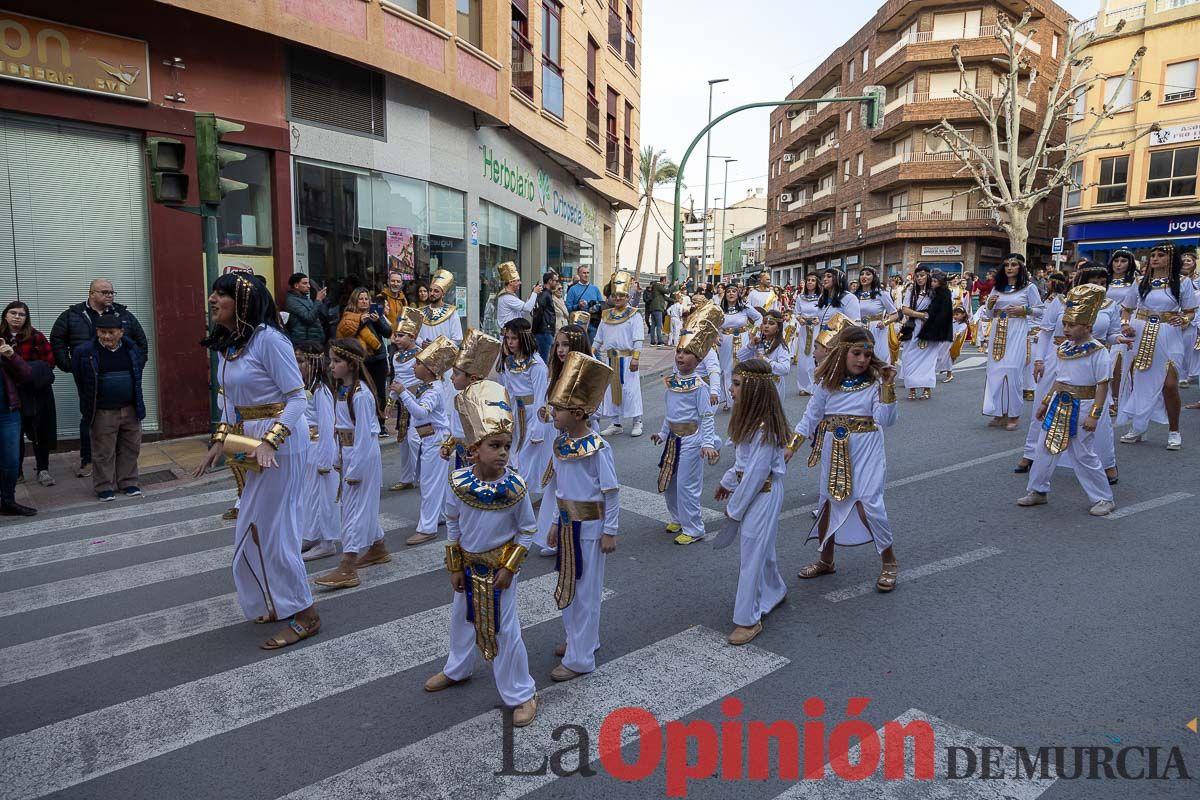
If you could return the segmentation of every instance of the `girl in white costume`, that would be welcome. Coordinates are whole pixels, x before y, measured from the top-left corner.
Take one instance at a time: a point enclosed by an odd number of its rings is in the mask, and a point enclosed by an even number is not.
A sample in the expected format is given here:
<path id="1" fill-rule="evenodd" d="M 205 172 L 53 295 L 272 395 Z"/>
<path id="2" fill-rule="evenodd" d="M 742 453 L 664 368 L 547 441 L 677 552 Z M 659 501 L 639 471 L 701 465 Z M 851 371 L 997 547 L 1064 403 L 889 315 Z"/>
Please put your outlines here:
<path id="1" fill-rule="evenodd" d="M 815 368 L 815 361 L 813 355 L 813 341 L 819 330 L 817 311 L 820 298 L 819 280 L 816 274 L 809 274 L 805 279 L 803 291 L 795 296 L 794 315 L 797 328 L 793 343 L 794 347 L 793 362 L 795 367 L 797 388 L 801 396 L 811 395 L 813 388 L 812 374 Z"/>
<path id="2" fill-rule="evenodd" d="M 878 274 L 874 267 L 868 266 L 861 269 L 859 273 L 859 287 L 857 295 L 860 309 L 860 322 L 872 335 L 875 340 L 875 355 L 881 361 L 888 364 L 892 363 L 888 332 L 889 325 L 900 317 L 897 307 L 887 289 L 880 285 Z"/>
<path id="3" fill-rule="evenodd" d="M 362 365 L 366 354 L 360 342 L 354 339 L 335 339 L 330 345 L 330 373 L 336 384 L 334 412 L 338 452 L 337 461 L 341 482 L 340 497 L 343 556 L 337 568 L 314 579 L 316 585 L 330 589 L 350 588 L 360 584 L 357 569 L 391 561 L 384 542 L 384 533 L 379 522 L 379 508 L 382 479 L 382 459 L 377 439 L 381 422 L 375 402 L 376 391 Z"/>
<path id="4" fill-rule="evenodd" d="M 769 362 L 773 373 L 779 378 L 776 387 L 782 395 L 786 378 L 791 370 L 791 350 L 786 344 L 784 330 L 784 321 L 781 313 L 777 311 L 767 311 L 763 316 L 758 330 L 751 335 L 748 342 L 737 354 L 738 362 L 759 358 Z"/>
<path id="5" fill-rule="evenodd" d="M 410 425 L 407 433 L 408 444 L 417 454 L 421 473 L 428 477 L 420 483 L 421 502 L 419 518 L 415 532 L 405 544 L 418 544 L 435 539 L 442 514 L 448 482 L 442 479 L 445 464 L 441 455 L 442 443 L 450 431 L 446 417 L 451 400 L 447 395 L 445 382 L 440 377 L 452 367 L 459 351 L 448 338 L 441 336 L 420 351 L 413 359 L 413 382 L 407 385 L 393 384 L 391 388 L 397 402 L 404 406 L 410 415 Z"/>
<path id="6" fill-rule="evenodd" d="M 830 268 L 821 272 L 821 295 L 817 303 L 816 316 L 820 331 L 824 330 L 830 318 L 836 313 L 841 313 L 853 321 L 861 319 L 861 311 L 858 298 L 847 290 L 847 279 L 845 273 L 837 269 Z"/>
<path id="7" fill-rule="evenodd" d="M 603 311 L 593 344 L 593 350 L 597 359 L 609 365 L 613 372 L 609 389 L 605 396 L 599 417 L 614 420 L 601 434 L 609 437 L 623 432 L 623 418 L 633 418 L 631 436 L 640 437 L 643 431 L 642 416 L 643 408 L 640 369 L 640 357 L 645 334 L 645 324 L 639 310 L 629 303 L 629 291 L 633 281 L 630 273 L 619 271 L 612 277 L 610 298 L 614 306 Z"/>
<path id="8" fill-rule="evenodd" d="M 1181 260 L 1172 242 L 1164 242 L 1154 247 L 1150 253 L 1146 274 L 1141 277 L 1137 290 L 1125 296 L 1122 313 L 1122 334 L 1136 337 L 1126 374 L 1132 386 L 1128 398 L 1122 401 L 1117 420 L 1118 424 L 1130 424 L 1130 430 L 1120 438 L 1122 443 L 1135 443 L 1144 439 L 1150 422 L 1168 424 L 1167 450 L 1180 450 L 1182 443 L 1179 426 L 1181 403 L 1178 381 L 1184 354 L 1184 333 L 1196 317 L 1197 297 L 1191 282 L 1181 277 Z"/>
<path id="9" fill-rule="evenodd" d="M 310 441 L 303 500 L 307 507 L 305 535 L 302 550 L 304 562 L 336 555 L 341 533 L 339 509 L 337 503 L 338 476 L 333 470 L 337 449 L 334 427 L 334 399 L 328 384 L 325 351 L 320 341 L 300 342 L 296 347 L 296 357 L 305 383 L 308 400 L 306 416 Z"/>
<path id="10" fill-rule="evenodd" d="M 392 386 L 408 387 L 416 384 L 413 372 L 416 354 L 422 349 L 417 346 L 417 339 L 423 326 L 423 315 L 419 309 L 407 307 L 399 314 L 393 333 L 392 342 L 395 348 L 392 358 Z M 399 472 L 398 481 L 390 487 L 389 491 L 403 491 L 414 488 L 420 476 L 419 439 L 415 442 L 408 434 L 411 424 L 408 410 L 403 403 L 396 403 L 397 413 L 396 425 L 399 454 Z M 389 391 L 389 398 L 393 403 L 397 400 L 398 390 Z"/>
<path id="11" fill-rule="evenodd" d="M 945 275 L 940 269 L 931 273 L 923 264 L 914 269 L 914 282 L 906 302 L 899 312 L 914 322 L 911 337 L 903 343 L 900 370 L 904 384 L 908 390 L 908 400 L 915 400 L 920 389 L 920 399 L 930 399 L 937 380 L 938 365 L 949 349 L 953 335 L 953 326 L 950 295 Z"/>
<path id="12" fill-rule="evenodd" d="M 287 626 L 259 646 L 265 649 L 283 648 L 318 633 L 321 622 L 313 604 L 301 552 L 305 508 L 299 499 L 304 489 L 309 439 L 305 433 L 307 400 L 292 344 L 282 330 L 274 300 L 260 280 L 238 274 L 226 274 L 215 280 L 208 301 L 214 328 L 201 344 L 220 355 L 218 376 L 224 399 L 222 420 L 214 434 L 207 455 L 194 474 L 199 477 L 226 452 L 232 462 L 253 462 L 259 469 L 240 467 L 246 478 L 234 535 L 233 575 L 239 602 L 246 617 L 259 623 L 286 620 Z"/>
<path id="13" fill-rule="evenodd" d="M 775 376 L 769 364 L 761 359 L 752 359 L 738 364 L 733 377 L 734 406 L 729 425 L 729 436 L 735 447 L 735 463 L 724 475 L 713 497 L 718 501 L 727 501 L 725 513 L 730 523 L 737 525 L 740 536 L 740 568 L 733 617 L 735 627 L 727 639 L 731 645 L 739 646 L 748 643 L 762 631 L 762 618 L 785 601 L 787 589 L 779 570 L 776 553 L 778 521 L 783 503 L 786 445 L 790 438 L 787 421 L 778 392 L 774 388 Z"/>
<path id="14" fill-rule="evenodd" d="M 683 319 L 684 307 L 678 295 L 676 295 L 667 310 L 667 316 L 669 321 L 668 346 L 672 348 L 676 347 L 678 342 L 683 323 Z"/>
<path id="15" fill-rule="evenodd" d="M 720 302 L 720 308 L 724 316 L 720 326 L 721 330 L 718 352 L 721 367 L 722 409 L 729 410 L 729 390 L 733 368 L 738 353 L 748 340 L 754 326 L 761 321 L 762 315 L 754 308 L 746 304 L 738 287 L 730 285 L 725 290 Z"/>
<path id="16" fill-rule="evenodd" d="M 519 317 L 506 322 L 502 329 L 503 347 L 502 354 L 497 364 L 498 380 L 508 392 L 513 408 L 514 429 L 512 448 L 508 466 L 520 474 L 528 486 L 531 493 L 540 494 L 540 474 L 535 470 L 546 463 L 553 437 L 547 435 L 546 425 L 539 420 L 537 412 L 543 402 L 548 381 L 548 368 L 538 353 L 530 322 Z"/>
<path id="17" fill-rule="evenodd" d="M 833 545 L 855 546 L 873 542 L 883 564 L 875 588 L 884 593 L 895 588 L 898 570 L 893 547 L 893 537 L 884 502 L 886 463 L 883 429 L 896 422 L 895 369 L 875 359 L 870 333 L 858 327 L 846 327 L 832 340 L 830 354 L 820 365 L 815 375 L 817 386 L 789 445 L 788 459 L 806 438 L 814 441 L 809 466 L 821 465 L 818 515 L 809 537 L 819 539 L 821 557 L 801 570 L 798 577 L 807 579 L 835 572 Z"/>
<path id="18" fill-rule="evenodd" d="M 1107 298 L 1112 301 L 1120 308 L 1129 294 L 1137 292 L 1136 260 L 1133 252 L 1125 248 L 1120 248 L 1112 253 L 1107 266 L 1108 279 L 1106 287 Z M 1114 420 L 1117 415 L 1120 402 L 1130 388 L 1130 383 L 1125 378 L 1129 362 L 1133 355 L 1130 345 L 1122 345 L 1112 350 L 1113 378 L 1110 387 L 1110 401 L 1109 414 Z"/>
<path id="19" fill-rule="evenodd" d="M 1023 376 L 1028 358 L 1027 332 L 1034 313 L 1043 303 L 1037 289 L 1029 279 L 1024 256 L 1014 253 L 1006 257 L 1001 270 L 997 273 L 994 287 L 980 310 L 980 320 L 992 323 L 987 354 L 983 414 L 992 417 L 989 426 L 1017 430 L 1023 405 L 1023 392 L 1027 379 Z"/>
<path id="20" fill-rule="evenodd" d="M 1185 331 L 1184 336 L 1186 366 L 1183 371 L 1181 385 L 1186 386 L 1190 385 L 1194 379 L 1200 381 L 1200 319 L 1193 318 L 1190 329 Z M 1191 281 L 1195 293 L 1200 297 L 1200 270 L 1197 266 L 1197 254 L 1195 250 L 1186 250 L 1181 253 L 1182 276 Z M 1193 403 L 1185 406 L 1190 409 L 1200 409 L 1200 403 Z"/>

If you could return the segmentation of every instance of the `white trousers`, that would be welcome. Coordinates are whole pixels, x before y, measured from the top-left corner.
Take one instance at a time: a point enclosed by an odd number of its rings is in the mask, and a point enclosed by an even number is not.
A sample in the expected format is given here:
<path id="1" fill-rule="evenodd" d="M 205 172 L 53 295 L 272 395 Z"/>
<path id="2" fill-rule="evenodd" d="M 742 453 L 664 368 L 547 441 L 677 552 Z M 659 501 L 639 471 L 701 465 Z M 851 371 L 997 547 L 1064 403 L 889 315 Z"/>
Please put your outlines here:
<path id="1" fill-rule="evenodd" d="M 416 532 L 423 534 L 436 534 L 439 522 L 442 517 L 445 499 L 445 494 L 449 487 L 448 481 L 443 477 L 446 464 L 440 457 L 440 440 L 435 434 L 421 439 L 411 428 L 408 437 L 417 439 L 417 449 L 420 466 L 420 472 L 425 478 L 419 485 L 421 497 L 420 513 Z"/>
<path id="2" fill-rule="evenodd" d="M 705 535 L 705 528 L 701 511 L 700 497 L 703 492 L 704 468 L 705 463 L 701 455 L 702 434 L 698 433 L 682 439 L 674 476 L 663 495 L 672 520 L 682 525 L 683 532 L 699 539 Z"/>
<path id="3" fill-rule="evenodd" d="M 736 625 L 750 627 L 759 622 L 763 614 L 769 612 L 785 598 L 787 589 L 778 567 L 776 552 L 776 541 L 779 514 L 783 503 L 784 491 L 780 481 L 775 481 L 770 492 L 762 493 L 752 503 L 740 527 L 740 569 L 734 608 L 733 620 Z"/>
<path id="4" fill-rule="evenodd" d="M 566 637 L 567 649 L 562 661 L 562 665 L 578 673 L 588 673 L 595 670 L 595 653 L 600 647 L 599 629 L 604 576 L 605 556 L 601 551 L 599 539 L 583 539 L 581 543 L 582 574 L 576 583 L 575 595 L 571 604 L 563 610 L 562 615 Z M 572 546 L 568 527 L 564 526 L 560 533 L 560 549 Z"/>
<path id="5" fill-rule="evenodd" d="M 405 440 L 398 443 L 399 453 L 399 470 L 398 481 L 404 483 L 416 483 L 419 479 L 421 472 L 420 451 L 420 437 L 415 434 L 414 427 L 411 422 Z"/>
<path id="6" fill-rule="evenodd" d="M 1071 437 L 1067 452 L 1071 456 L 1076 477 L 1090 500 L 1094 503 L 1104 500 L 1113 501 L 1113 495 L 1103 468 L 1094 448 L 1095 433 L 1083 430 L 1083 422 L 1091 405 L 1091 401 L 1084 401 L 1081 405 L 1077 435 Z M 1030 472 L 1027 489 L 1045 494 L 1050 490 L 1052 474 L 1062 455 L 1051 455 L 1044 447 L 1045 436 L 1045 431 Z"/>
<path id="7" fill-rule="evenodd" d="M 536 692 L 536 685 L 529 672 L 528 655 L 523 640 L 517 605 L 517 587 L 519 576 L 514 575 L 511 586 L 500 593 L 500 606 L 497 630 L 497 652 L 492 664 L 494 679 L 502 701 L 507 706 L 512 707 L 528 701 Z M 456 592 L 453 597 L 450 625 L 450 651 L 443 670 L 446 676 L 457 681 L 469 678 L 475 669 L 478 652 L 476 645 L 474 624 L 467 619 L 467 597 L 465 592 Z"/>

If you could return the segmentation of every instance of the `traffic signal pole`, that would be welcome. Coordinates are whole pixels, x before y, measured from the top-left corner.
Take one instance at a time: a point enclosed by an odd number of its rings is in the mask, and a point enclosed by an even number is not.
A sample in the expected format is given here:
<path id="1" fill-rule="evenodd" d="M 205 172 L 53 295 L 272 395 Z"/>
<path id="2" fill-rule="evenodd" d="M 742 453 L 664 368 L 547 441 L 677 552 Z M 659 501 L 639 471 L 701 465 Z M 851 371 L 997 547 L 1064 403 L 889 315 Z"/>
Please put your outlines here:
<path id="1" fill-rule="evenodd" d="M 754 108 L 855 102 L 865 104 L 865 126 L 872 131 L 879 128 L 882 122 L 883 91 L 874 91 L 869 94 L 861 96 L 842 96 L 826 98 L 766 101 L 747 104 L 728 110 L 709 122 L 705 127 L 700 130 L 686 150 L 678 165 L 674 201 L 673 238 L 673 259 L 671 267 L 671 283 L 677 283 L 680 279 L 682 264 L 682 253 L 683 227 L 680 219 L 682 186 L 684 170 L 693 151 L 711 129 L 728 117 L 740 112 Z M 867 87 L 871 89 L 883 89 L 883 87 Z M 702 249 L 706 244 L 702 241 Z"/>

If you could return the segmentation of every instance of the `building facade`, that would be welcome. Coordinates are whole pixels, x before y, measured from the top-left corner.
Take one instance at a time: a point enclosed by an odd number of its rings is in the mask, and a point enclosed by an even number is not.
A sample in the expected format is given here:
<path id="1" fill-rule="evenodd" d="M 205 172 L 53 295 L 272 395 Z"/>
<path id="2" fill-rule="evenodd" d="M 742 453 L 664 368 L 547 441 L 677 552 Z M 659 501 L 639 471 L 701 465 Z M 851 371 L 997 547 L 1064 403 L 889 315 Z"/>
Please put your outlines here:
<path id="1" fill-rule="evenodd" d="M 1200 3 L 1195 0 L 1153 0 L 1132 6 L 1120 0 L 1101 3 L 1097 17 L 1083 24 L 1101 34 L 1111 32 L 1122 19 L 1126 23 L 1118 37 L 1088 48 L 1093 74 L 1106 77 L 1080 98 L 1076 111 L 1077 118 L 1107 101 L 1125 109 L 1103 124 L 1092 142 L 1127 141 L 1157 122 L 1161 129 L 1125 148 L 1090 153 L 1072 167 L 1073 186 L 1066 194 L 1066 240 L 1076 254 L 1106 263 L 1113 250 L 1121 246 L 1132 248 L 1140 258 L 1146 257 L 1153 243 L 1170 239 L 1180 247 L 1195 249 L 1200 242 L 1200 211 L 1197 207 L 1197 155 L 1200 150 L 1200 102 L 1197 98 L 1197 67 L 1200 62 Z M 1139 46 L 1147 50 L 1131 82 L 1116 96 L 1119 80 Z M 1132 99 L 1149 91 L 1151 99 L 1133 104 Z"/>
<path id="2" fill-rule="evenodd" d="M 766 225 L 767 216 L 767 198 L 762 188 L 748 189 L 743 199 L 723 207 L 714 207 L 709 210 L 707 220 L 698 215 L 683 225 L 683 244 L 684 262 L 701 281 L 727 278 L 740 272 L 740 258 L 732 271 L 726 269 L 726 262 L 722 259 L 724 244 L 728 238 Z"/>
<path id="3" fill-rule="evenodd" d="M 723 273 L 725 277 L 738 277 L 744 281 L 748 278 L 752 278 L 751 283 L 757 280 L 757 274 L 762 271 L 765 265 L 764 257 L 766 238 L 766 228 L 764 224 L 757 227 L 729 237 L 724 242 L 722 258 Z"/>
<path id="4" fill-rule="evenodd" d="M 147 136 L 169 136 L 185 143 L 194 188 L 194 112 L 211 112 L 246 126 L 226 140 L 248 156 L 222 173 L 250 185 L 223 200 L 219 234 L 221 270 L 249 269 L 263 276 L 278 298 L 291 272 L 303 271 L 331 289 L 381 285 L 390 268 L 419 281 L 441 267 L 456 274 L 456 297 L 464 324 L 493 328 L 497 263 L 519 262 L 527 287 L 549 267 L 568 275 L 586 263 L 602 281 L 615 259 L 616 210 L 637 204 L 633 181 L 639 133 L 641 3 L 619 0 L 560 3 L 555 0 L 205 0 L 128 0 L 116 16 L 91 3 L 11 1 L 0 15 L 0 168 L 12 199 L 0 216 L 13 232 L 0 247 L 0 297 L 28 301 L 37 327 L 47 333 L 61 310 L 85 298 L 89 279 L 109 278 L 152 339 L 147 376 L 148 431 L 170 436 L 204 431 L 210 418 L 207 355 L 195 344 L 204 334 L 206 282 L 198 218 L 151 202 L 143 150 Z M 71 381 L 56 382 L 61 432 L 68 436 L 78 416 Z"/>
<path id="5" fill-rule="evenodd" d="M 1036 32 L 1025 53 L 1041 75 L 1054 75 L 1069 15 L 1054 3 L 1038 0 L 1029 4 L 999 0 L 970 3 L 929 0 L 889 0 L 869 22 L 794 88 L 788 99 L 822 100 L 862 94 L 866 85 L 881 85 L 887 88 L 885 115 L 880 130 L 865 130 L 859 104 L 830 102 L 775 110 L 771 115 L 767 263 L 794 283 L 809 271 L 830 266 L 848 269 L 868 264 L 882 267 L 888 275 L 903 275 L 921 263 L 951 272 L 977 272 L 999 265 L 1009 246 L 994 213 L 980 208 L 969 176 L 940 138 L 925 131 L 945 118 L 979 144 L 987 143 L 984 127 L 970 103 L 953 94 L 964 83 L 950 50 L 957 43 L 973 89 L 987 97 L 998 85 L 992 60 L 1006 53 L 996 35 L 998 14 L 1017 19 L 1028 5 L 1034 10 Z M 1046 254 L 1058 223 L 1059 206 L 1054 201 L 1043 204 L 1031 217 L 1028 255 L 1035 263 Z M 1019 126 L 1023 135 L 1033 133 L 1045 113 L 1045 84 L 1024 102 Z"/>

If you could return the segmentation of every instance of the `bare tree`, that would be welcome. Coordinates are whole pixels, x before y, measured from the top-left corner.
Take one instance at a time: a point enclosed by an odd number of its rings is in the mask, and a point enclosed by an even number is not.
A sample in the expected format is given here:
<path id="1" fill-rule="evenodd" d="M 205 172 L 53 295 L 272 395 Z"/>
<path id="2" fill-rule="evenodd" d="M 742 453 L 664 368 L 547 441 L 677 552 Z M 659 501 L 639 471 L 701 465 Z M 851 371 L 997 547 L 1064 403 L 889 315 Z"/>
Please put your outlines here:
<path id="1" fill-rule="evenodd" d="M 970 173 L 980 197 L 979 207 L 995 212 L 1000 226 L 1008 235 L 1012 252 L 1025 253 L 1029 235 L 1029 216 L 1038 204 L 1053 192 L 1069 184 L 1074 188 L 1087 188 L 1071 182 L 1071 166 L 1086 154 L 1099 150 L 1120 149 L 1160 128 L 1156 123 L 1120 141 L 1093 142 L 1104 122 L 1137 103 L 1150 100 L 1149 92 L 1121 106 L 1120 99 L 1146 52 L 1144 47 L 1137 49 L 1114 91 L 1106 95 L 1100 107 L 1077 112 L 1077 100 L 1097 83 L 1107 86 L 1109 76 L 1091 73 L 1092 58 L 1084 53 L 1089 47 L 1116 37 L 1126 24 L 1122 20 L 1111 32 L 1098 36 L 1094 28 L 1072 23 L 1054 75 L 1042 75 L 1026 55 L 1037 29 L 1030 26 L 1033 9 L 1027 9 L 1016 23 L 1002 13 L 997 20 L 996 38 L 1003 44 L 1007 55 L 992 61 L 1005 71 L 997 75 L 997 89 L 990 92 L 968 84 L 967 73 L 957 43 L 951 49 L 960 73 L 961 87 L 954 93 L 972 104 L 986 130 L 989 143 L 980 145 L 946 119 L 926 131 L 941 138 Z M 1044 113 L 1031 134 L 1021 137 L 1020 116 L 1036 90 L 1045 90 Z M 1020 154 L 1024 143 L 1027 155 Z M 1070 131 L 1064 136 L 1063 125 Z"/>

